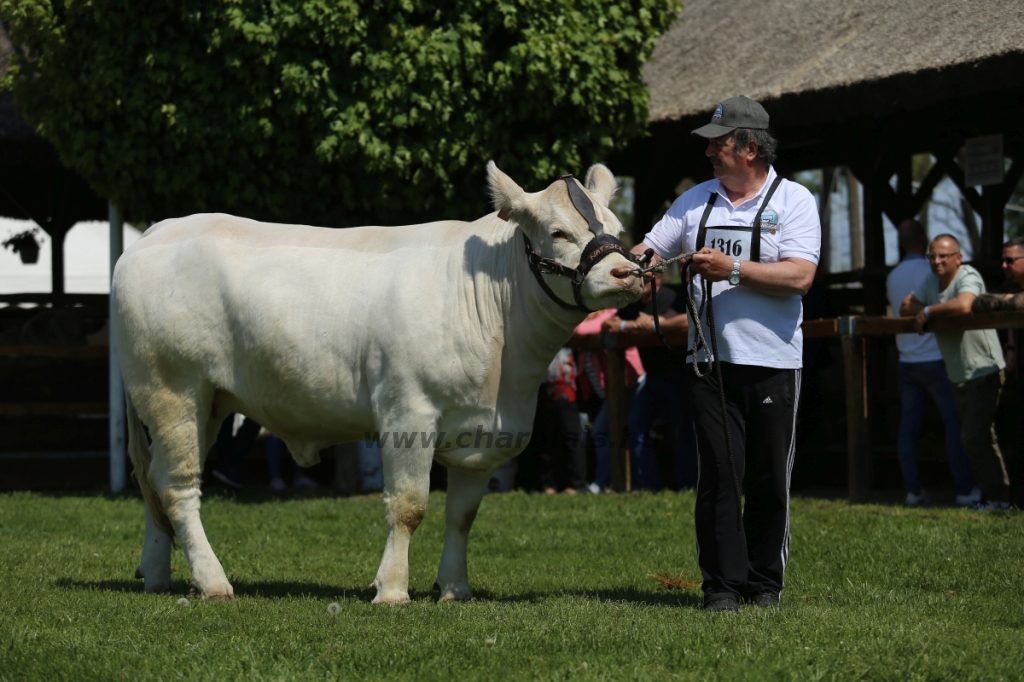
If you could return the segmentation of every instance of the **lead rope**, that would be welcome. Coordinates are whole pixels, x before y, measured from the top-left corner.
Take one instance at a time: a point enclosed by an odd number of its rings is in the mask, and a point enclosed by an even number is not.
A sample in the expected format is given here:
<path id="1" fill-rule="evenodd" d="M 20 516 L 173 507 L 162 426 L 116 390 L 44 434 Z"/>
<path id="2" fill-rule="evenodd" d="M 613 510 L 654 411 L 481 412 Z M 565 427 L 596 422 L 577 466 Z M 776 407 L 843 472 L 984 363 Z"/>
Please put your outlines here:
<path id="1" fill-rule="evenodd" d="M 701 304 L 698 310 L 694 295 L 695 285 L 693 275 L 690 271 L 693 252 L 665 260 L 649 268 L 642 268 L 643 264 L 653 256 L 653 250 L 649 249 L 641 258 L 641 273 L 654 271 L 662 272 L 670 262 L 681 260 L 685 262 L 684 274 L 687 309 L 690 321 L 694 325 L 695 335 L 692 364 L 695 375 L 700 379 L 706 378 L 713 368 L 717 382 L 729 465 L 737 503 L 737 531 L 743 531 L 743 514 L 741 492 L 735 461 L 720 362 L 717 346 L 717 335 L 714 323 L 712 292 L 712 283 L 701 277 Z M 657 301 L 657 292 L 655 279 L 651 278 L 652 304 L 655 331 L 665 346 L 675 353 L 685 352 L 669 344 L 661 329 Z M 697 359 L 697 353 L 703 348 L 706 353 L 710 347 L 711 363 L 707 370 L 701 373 Z M 709 347 L 700 321 L 706 306 L 707 320 L 711 342 Z"/>

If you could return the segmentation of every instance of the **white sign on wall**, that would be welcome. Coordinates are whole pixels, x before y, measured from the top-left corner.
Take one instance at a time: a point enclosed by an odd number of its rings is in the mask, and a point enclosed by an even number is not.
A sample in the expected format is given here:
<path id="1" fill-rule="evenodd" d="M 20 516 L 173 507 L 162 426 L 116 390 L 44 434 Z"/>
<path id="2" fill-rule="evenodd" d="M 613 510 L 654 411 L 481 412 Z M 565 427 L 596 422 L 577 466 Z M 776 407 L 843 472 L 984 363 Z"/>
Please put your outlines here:
<path id="1" fill-rule="evenodd" d="M 965 185 L 969 187 L 1002 184 L 1004 176 L 1003 134 L 966 139 L 963 156 L 964 164 Z"/>

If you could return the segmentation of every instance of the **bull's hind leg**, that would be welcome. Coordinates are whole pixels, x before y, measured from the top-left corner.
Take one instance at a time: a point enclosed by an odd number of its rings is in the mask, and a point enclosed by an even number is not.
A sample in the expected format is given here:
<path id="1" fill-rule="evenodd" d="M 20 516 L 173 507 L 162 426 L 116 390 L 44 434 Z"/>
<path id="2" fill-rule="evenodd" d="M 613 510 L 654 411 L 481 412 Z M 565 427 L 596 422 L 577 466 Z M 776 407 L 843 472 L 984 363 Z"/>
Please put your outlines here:
<path id="1" fill-rule="evenodd" d="M 408 591 L 409 573 L 408 553 L 411 537 L 425 515 L 429 491 L 429 475 L 434 453 L 433 445 L 423 448 L 419 431 L 399 434 L 400 443 L 383 443 L 384 501 L 388 532 L 385 549 L 381 563 L 372 586 L 378 591 L 373 603 L 377 604 L 400 605 L 410 602 Z M 431 433 L 432 425 L 422 429 L 422 433 Z M 409 436 L 415 441 L 405 441 Z"/>
<path id="2" fill-rule="evenodd" d="M 204 599 L 233 599 L 233 590 L 220 563 L 210 546 L 200 519 L 201 478 L 203 455 L 209 446 L 207 424 L 211 400 L 182 395 L 171 395 L 161 401 L 160 415 L 151 431 L 154 447 L 154 454 L 149 476 L 190 565 L 193 586 Z"/>
<path id="3" fill-rule="evenodd" d="M 136 578 L 145 578 L 145 592 L 167 592 L 172 588 L 171 565 L 172 538 L 157 526 L 147 505 L 145 513 L 145 531 L 144 544 L 140 563 L 136 571 Z"/>
<path id="4" fill-rule="evenodd" d="M 491 475 L 448 467 L 448 487 L 446 503 L 446 526 L 444 546 L 439 566 L 436 586 L 441 590 L 441 601 L 455 601 L 472 599 L 471 592 L 468 581 L 467 558 L 467 548 L 468 536 Z"/>

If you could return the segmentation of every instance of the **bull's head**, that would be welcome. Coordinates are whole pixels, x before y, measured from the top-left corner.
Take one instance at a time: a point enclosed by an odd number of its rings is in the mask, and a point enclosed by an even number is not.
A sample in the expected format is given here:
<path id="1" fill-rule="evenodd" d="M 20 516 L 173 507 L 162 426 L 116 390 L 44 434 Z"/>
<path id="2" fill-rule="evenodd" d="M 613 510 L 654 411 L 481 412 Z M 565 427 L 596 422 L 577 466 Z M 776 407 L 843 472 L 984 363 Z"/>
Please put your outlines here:
<path id="1" fill-rule="evenodd" d="M 513 222 L 520 228 L 539 255 L 546 285 L 563 306 L 597 310 L 624 306 L 640 297 L 643 290 L 643 281 L 630 273 L 637 267 L 627 258 L 617 241 L 623 227 L 608 206 L 616 188 L 616 180 L 607 167 L 597 163 L 589 169 L 582 187 L 571 177 L 560 179 L 541 192 L 527 193 L 492 162 L 488 162 L 488 176 L 494 204 L 500 218 Z"/>

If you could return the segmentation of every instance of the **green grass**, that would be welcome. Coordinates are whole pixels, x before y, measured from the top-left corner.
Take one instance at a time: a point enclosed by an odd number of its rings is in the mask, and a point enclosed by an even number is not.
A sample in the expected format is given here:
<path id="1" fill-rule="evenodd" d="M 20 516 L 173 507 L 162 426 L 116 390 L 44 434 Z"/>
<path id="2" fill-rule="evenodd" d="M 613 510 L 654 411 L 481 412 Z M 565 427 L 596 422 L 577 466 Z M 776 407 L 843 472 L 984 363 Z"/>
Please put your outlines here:
<path id="1" fill-rule="evenodd" d="M 519 494 L 486 497 L 470 541 L 470 575 L 477 599 L 469 603 L 437 604 L 431 591 L 441 547 L 444 494 L 433 494 L 427 518 L 414 537 L 411 553 L 411 606 L 394 609 L 372 606 L 368 585 L 375 573 L 386 535 L 380 498 L 205 498 L 204 526 L 239 596 L 234 602 L 176 604 L 186 592 L 188 569 L 181 551 L 174 551 L 176 594 L 147 596 L 133 576 L 142 539 L 142 502 L 136 498 L 58 497 L 19 493 L 0 496 L 0 679 L 439 679 L 773 679 L 970 680 L 1021 679 L 1024 674 L 1023 515 L 865 506 L 810 499 L 793 500 L 791 563 L 781 611 L 743 607 L 737 615 L 700 613 L 698 591 L 664 591 L 650 575 L 663 572 L 697 578 L 691 494 L 553 497 Z M 331 601 L 342 605 L 338 616 L 327 613 Z"/>

